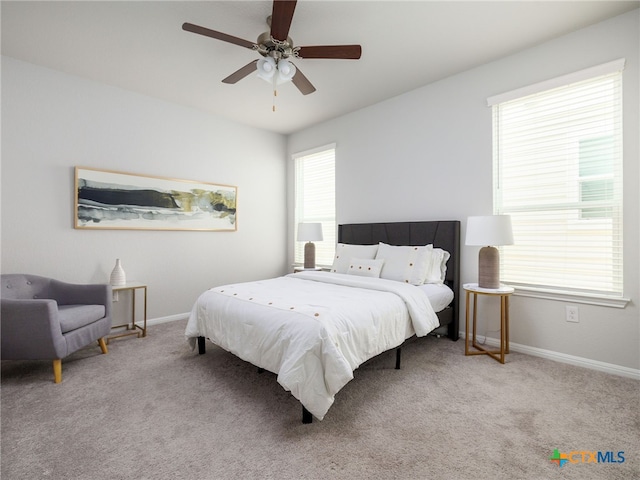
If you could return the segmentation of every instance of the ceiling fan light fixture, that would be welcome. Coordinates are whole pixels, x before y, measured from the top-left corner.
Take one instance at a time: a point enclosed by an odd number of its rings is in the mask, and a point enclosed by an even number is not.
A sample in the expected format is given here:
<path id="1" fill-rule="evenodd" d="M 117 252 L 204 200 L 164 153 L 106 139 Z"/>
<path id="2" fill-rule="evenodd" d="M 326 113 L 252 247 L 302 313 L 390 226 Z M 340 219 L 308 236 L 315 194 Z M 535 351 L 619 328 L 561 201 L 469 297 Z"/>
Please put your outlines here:
<path id="1" fill-rule="evenodd" d="M 258 77 L 272 84 L 277 85 L 291 81 L 296 72 L 296 68 L 292 63 L 285 59 L 281 59 L 277 60 L 272 57 L 266 57 L 258 60 L 256 67 Z"/>

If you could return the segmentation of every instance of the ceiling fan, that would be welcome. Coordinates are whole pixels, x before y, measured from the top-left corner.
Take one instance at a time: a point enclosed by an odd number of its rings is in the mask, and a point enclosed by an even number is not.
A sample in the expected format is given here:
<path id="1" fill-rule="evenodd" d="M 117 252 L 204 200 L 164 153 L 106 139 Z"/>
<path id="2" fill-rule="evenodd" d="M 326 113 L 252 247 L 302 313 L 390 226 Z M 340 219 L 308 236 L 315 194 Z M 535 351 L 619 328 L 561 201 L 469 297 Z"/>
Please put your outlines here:
<path id="1" fill-rule="evenodd" d="M 234 84 L 257 70 L 259 77 L 274 83 L 274 95 L 276 95 L 275 85 L 282 82 L 291 81 L 304 96 L 317 90 L 306 77 L 290 62 L 288 58 L 305 59 L 359 59 L 361 55 L 361 45 L 353 45 L 303 46 L 294 48 L 293 40 L 288 36 L 297 1 L 281 0 L 274 0 L 273 4 L 272 13 L 267 19 L 270 30 L 258 36 L 256 43 L 187 22 L 182 25 L 183 30 L 212 38 L 257 51 L 263 58 L 255 60 L 241 68 L 222 80 L 223 83 Z"/>

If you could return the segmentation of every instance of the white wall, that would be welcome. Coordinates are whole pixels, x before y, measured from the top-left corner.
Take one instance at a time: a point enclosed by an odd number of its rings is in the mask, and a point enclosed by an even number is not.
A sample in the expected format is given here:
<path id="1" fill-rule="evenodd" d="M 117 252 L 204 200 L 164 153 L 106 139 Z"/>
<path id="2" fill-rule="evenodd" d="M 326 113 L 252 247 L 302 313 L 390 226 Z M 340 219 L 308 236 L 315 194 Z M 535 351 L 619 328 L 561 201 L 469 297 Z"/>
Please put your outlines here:
<path id="1" fill-rule="evenodd" d="M 155 319 L 189 312 L 198 294 L 212 286 L 280 275 L 285 272 L 286 194 L 285 137 L 239 125 L 211 115 L 4 57 L 2 63 L 2 273 L 22 272 L 54 277 L 69 282 L 107 282 L 116 258 L 121 258 L 128 279 L 148 283 L 149 319 Z M 96 168 L 238 186 L 238 231 L 232 232 L 97 230 L 73 230 L 74 170 L 75 165 Z"/>
<path id="2" fill-rule="evenodd" d="M 623 310 L 580 304 L 580 323 L 566 323 L 564 302 L 514 297 L 511 304 L 511 342 L 633 369 L 640 369 L 640 314 L 638 303 L 640 298 L 639 209 L 638 183 L 639 173 L 639 9 L 629 13 L 562 37 L 509 57 L 493 62 L 353 113 L 291 135 L 288 142 L 289 154 L 331 142 L 337 142 L 336 161 L 337 223 L 352 222 L 457 219 L 463 220 L 462 244 L 464 240 L 466 218 L 471 215 L 492 213 L 492 139 L 491 110 L 486 105 L 487 97 L 622 57 L 627 60 L 624 76 L 624 221 L 625 295 L 634 301 Z M 462 276 L 464 282 L 477 281 L 477 248 L 464 247 L 462 254 Z M 495 312 L 485 321 L 490 337 L 499 326 Z M 289 162 L 288 173 L 290 194 L 292 190 L 292 166 Z M 289 212 L 293 208 L 289 195 Z"/>

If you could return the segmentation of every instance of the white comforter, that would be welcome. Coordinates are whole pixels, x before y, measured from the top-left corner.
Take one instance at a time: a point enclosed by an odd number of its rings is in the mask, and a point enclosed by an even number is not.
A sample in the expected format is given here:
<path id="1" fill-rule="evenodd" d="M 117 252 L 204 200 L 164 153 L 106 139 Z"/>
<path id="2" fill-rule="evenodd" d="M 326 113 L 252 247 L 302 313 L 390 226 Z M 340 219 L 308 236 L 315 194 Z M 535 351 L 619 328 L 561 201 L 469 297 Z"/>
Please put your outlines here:
<path id="1" fill-rule="evenodd" d="M 222 286 L 210 289 L 202 294 L 193 307 L 185 333 L 194 346 L 196 337 L 205 336 L 222 348 L 255 365 L 277 373 L 279 383 L 296 398 L 318 419 L 322 419 L 334 401 L 335 394 L 353 378 L 353 371 L 365 361 L 382 352 L 395 347 L 414 334 L 423 336 L 440 325 L 426 294 L 414 286 L 388 280 L 322 272 L 301 272 L 268 280 Z"/>

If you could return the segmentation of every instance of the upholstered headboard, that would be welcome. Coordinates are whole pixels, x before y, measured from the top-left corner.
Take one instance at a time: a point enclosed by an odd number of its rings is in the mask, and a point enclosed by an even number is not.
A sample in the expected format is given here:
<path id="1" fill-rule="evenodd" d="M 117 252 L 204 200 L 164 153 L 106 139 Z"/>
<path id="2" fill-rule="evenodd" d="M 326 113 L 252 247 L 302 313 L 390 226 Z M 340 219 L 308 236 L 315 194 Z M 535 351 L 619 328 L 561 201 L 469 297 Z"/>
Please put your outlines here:
<path id="1" fill-rule="evenodd" d="M 447 270 L 445 283 L 454 291 L 454 299 L 448 308 L 438 314 L 441 325 L 448 325 L 448 337 L 456 341 L 459 337 L 459 305 L 460 283 L 460 222 L 456 220 L 450 221 L 428 221 L 406 222 L 376 223 L 342 224 L 338 226 L 338 242 L 342 243 L 364 245 L 382 242 L 391 245 L 423 245 L 432 244 L 449 252 L 451 256 L 447 264 Z"/>

